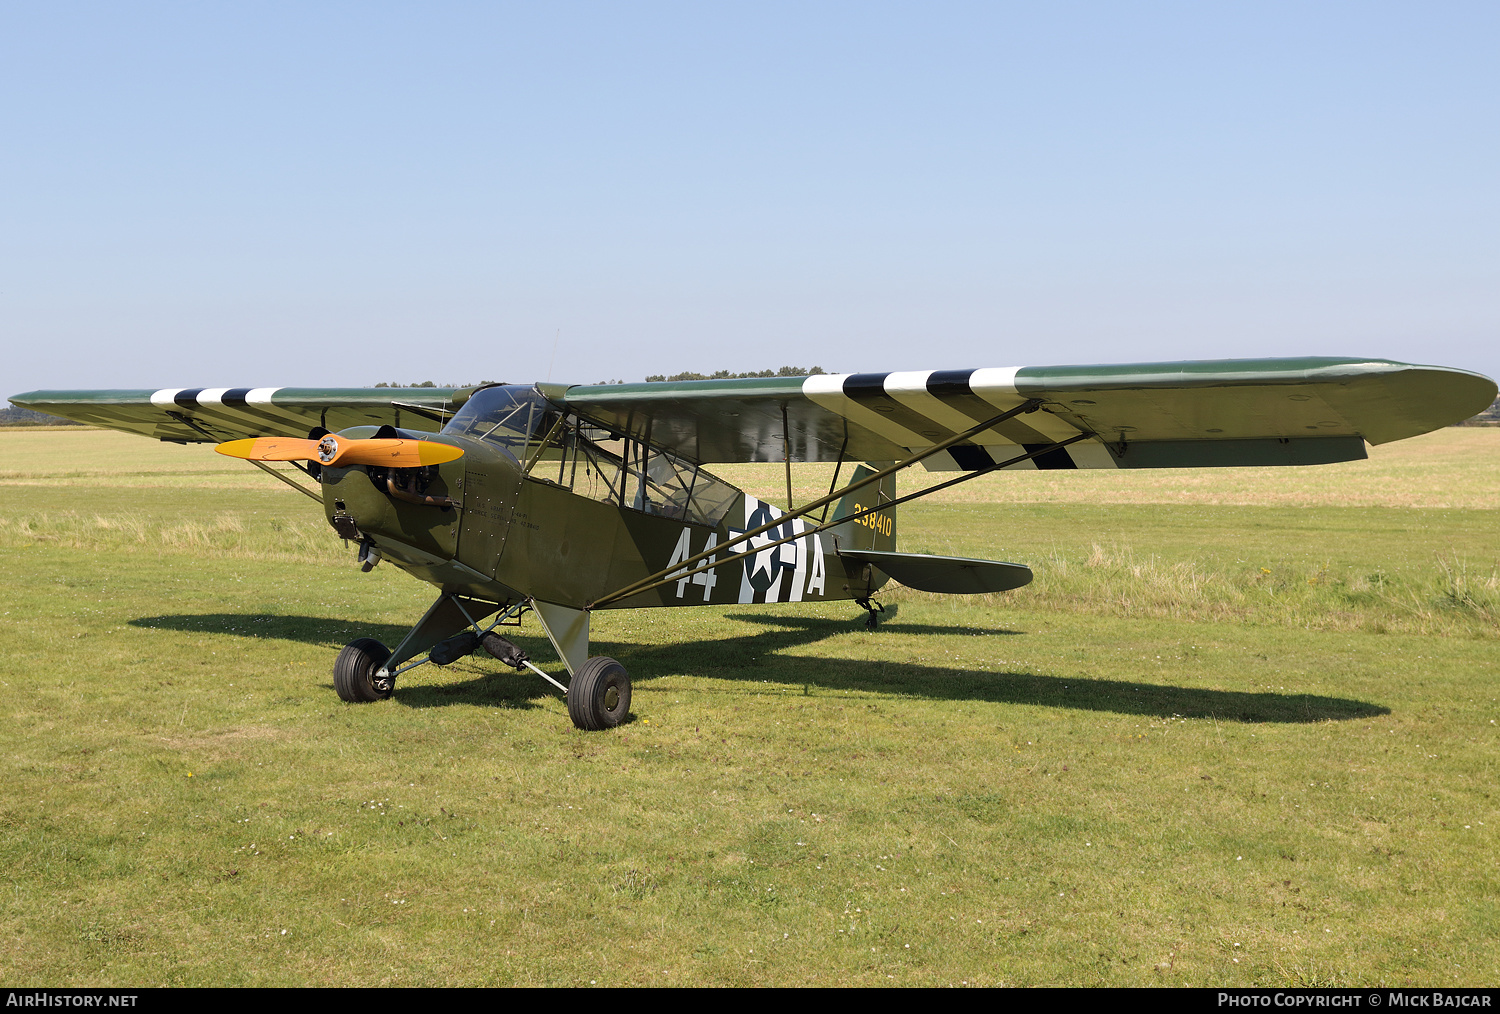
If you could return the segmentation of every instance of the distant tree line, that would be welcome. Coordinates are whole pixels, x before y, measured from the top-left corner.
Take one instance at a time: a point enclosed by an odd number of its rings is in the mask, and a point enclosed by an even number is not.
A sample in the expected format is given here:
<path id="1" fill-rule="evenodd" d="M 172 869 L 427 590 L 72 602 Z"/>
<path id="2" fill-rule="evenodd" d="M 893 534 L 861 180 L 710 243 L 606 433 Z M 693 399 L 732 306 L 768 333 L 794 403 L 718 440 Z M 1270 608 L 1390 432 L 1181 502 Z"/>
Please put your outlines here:
<path id="1" fill-rule="evenodd" d="M 727 379 L 740 379 L 824 375 L 825 371 L 819 365 L 808 369 L 791 366 L 784 366 L 776 370 L 765 370 L 757 372 L 736 373 L 725 370 L 721 370 L 709 375 L 693 372 L 683 372 L 669 376 L 663 375 L 650 375 L 645 378 L 645 382 L 670 382 Z"/>
<path id="2" fill-rule="evenodd" d="M 787 377 L 799 377 L 815 375 L 823 375 L 827 372 L 820 366 L 805 368 L 793 366 L 784 366 L 779 369 L 737 373 L 726 370 L 721 370 L 711 374 L 704 374 L 690 371 L 669 375 L 650 375 L 644 378 L 647 383 L 709 380 Z M 495 383 L 491 381 L 483 381 L 479 384 L 453 384 L 439 385 L 430 380 L 418 383 L 382 382 L 375 384 L 374 388 L 423 388 L 448 387 L 461 389 Z M 627 383 L 622 379 L 608 379 L 595 382 L 594 386 L 617 385 Z"/>
<path id="3" fill-rule="evenodd" d="M 384 382 L 375 384 L 374 388 L 431 388 L 442 387 L 458 389 L 488 385 L 497 383 L 493 381 L 481 381 L 476 384 L 471 383 L 467 384 L 451 383 L 439 385 L 430 380 L 418 383 L 404 384 L 397 382 L 388 383 Z"/>
<path id="4" fill-rule="evenodd" d="M 1469 419 L 1457 424 L 1461 426 L 1500 426 L 1500 397 L 1484 411 Z"/>
<path id="5" fill-rule="evenodd" d="M 16 406 L 8 406 L 0 410 L 0 426 L 66 426 L 83 425 L 72 420 Z"/>

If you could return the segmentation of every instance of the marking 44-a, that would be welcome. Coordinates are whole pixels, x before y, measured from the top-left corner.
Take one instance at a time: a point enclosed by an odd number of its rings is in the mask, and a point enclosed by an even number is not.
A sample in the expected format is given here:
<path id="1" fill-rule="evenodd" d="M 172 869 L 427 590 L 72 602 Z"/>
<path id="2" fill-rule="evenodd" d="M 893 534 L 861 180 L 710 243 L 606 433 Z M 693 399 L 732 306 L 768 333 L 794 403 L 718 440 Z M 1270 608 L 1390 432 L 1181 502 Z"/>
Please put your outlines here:
<path id="1" fill-rule="evenodd" d="M 726 557 L 736 557 L 741 580 L 736 601 L 740 603 L 801 601 L 806 598 L 821 598 L 826 594 L 827 574 L 824 548 L 820 535 L 804 534 L 808 526 L 802 519 L 793 519 L 725 550 Z M 785 513 L 778 508 L 748 495 L 745 500 L 743 527 L 729 527 L 728 535 L 733 538 L 775 520 Z M 693 532 L 701 529 L 684 527 L 667 566 L 672 567 L 700 553 L 711 552 L 720 540 L 717 532 L 708 533 L 702 546 L 694 545 Z M 702 586 L 704 603 L 712 601 L 720 567 L 689 576 L 684 568 L 676 582 L 676 599 L 688 599 L 690 586 Z M 715 553 L 698 566 L 718 563 L 718 557 Z M 794 536 L 802 536 L 779 546 L 771 544 Z"/>

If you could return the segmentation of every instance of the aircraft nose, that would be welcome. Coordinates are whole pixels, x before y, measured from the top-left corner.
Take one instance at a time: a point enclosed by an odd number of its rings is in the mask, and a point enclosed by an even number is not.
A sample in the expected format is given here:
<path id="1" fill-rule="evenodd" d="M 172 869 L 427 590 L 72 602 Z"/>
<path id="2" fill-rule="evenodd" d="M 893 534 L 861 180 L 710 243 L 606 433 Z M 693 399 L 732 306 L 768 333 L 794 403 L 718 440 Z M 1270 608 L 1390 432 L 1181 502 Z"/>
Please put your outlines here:
<path id="1" fill-rule="evenodd" d="M 444 475 L 445 467 L 418 469 L 385 469 L 361 465 L 348 467 L 322 466 L 322 488 L 326 517 L 340 537 L 356 541 L 371 538 L 386 558 L 400 561 L 405 547 L 424 557 L 451 558 L 456 550 L 458 514 L 458 500 L 449 496 L 450 490 L 456 492 L 457 476 Z"/>

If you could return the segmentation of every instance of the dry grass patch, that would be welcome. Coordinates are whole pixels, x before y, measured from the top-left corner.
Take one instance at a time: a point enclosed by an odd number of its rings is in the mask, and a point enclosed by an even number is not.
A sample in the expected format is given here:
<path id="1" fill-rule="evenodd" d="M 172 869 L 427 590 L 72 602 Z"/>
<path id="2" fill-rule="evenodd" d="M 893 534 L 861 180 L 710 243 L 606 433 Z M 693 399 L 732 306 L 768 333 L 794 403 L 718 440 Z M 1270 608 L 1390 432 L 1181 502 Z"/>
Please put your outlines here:
<path id="1" fill-rule="evenodd" d="M 207 520 L 179 520 L 133 512 L 106 515 L 63 511 L 41 515 L 0 516 L 0 547 L 18 549 L 49 545 L 104 551 L 155 550 L 187 550 L 207 558 L 252 558 L 287 561 L 326 562 L 345 557 L 348 551 L 317 514 L 303 521 L 285 521 L 278 518 L 247 517 L 232 511 L 222 511 Z"/>

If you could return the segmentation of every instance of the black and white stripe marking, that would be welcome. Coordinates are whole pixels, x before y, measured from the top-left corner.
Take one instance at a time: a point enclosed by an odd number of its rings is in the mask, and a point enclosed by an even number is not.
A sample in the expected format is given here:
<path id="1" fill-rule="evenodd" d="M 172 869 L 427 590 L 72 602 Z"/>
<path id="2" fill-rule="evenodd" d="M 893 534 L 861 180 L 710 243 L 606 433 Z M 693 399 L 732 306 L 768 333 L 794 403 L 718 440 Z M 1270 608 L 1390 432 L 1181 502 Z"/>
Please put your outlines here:
<path id="1" fill-rule="evenodd" d="M 1016 389 L 1017 367 L 951 371 L 927 371 L 809 376 L 803 383 L 803 394 L 820 406 L 914 453 L 1027 401 Z M 974 470 L 1078 435 L 1079 429 L 1048 412 L 1035 412 L 1012 418 L 924 461 L 928 470 Z M 1019 470 L 1118 467 L 1103 443 L 1082 441 L 1007 467 Z"/>
<path id="2" fill-rule="evenodd" d="M 283 388 L 212 388 L 208 389 L 165 389 L 154 392 L 151 397 L 152 404 L 165 410 L 177 410 L 199 417 L 211 429 L 216 423 L 229 427 L 237 434 L 242 432 L 254 435 L 287 432 L 289 424 L 294 431 L 308 426 L 305 416 L 278 408 L 272 402 L 272 396 Z"/>

